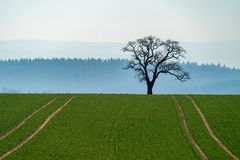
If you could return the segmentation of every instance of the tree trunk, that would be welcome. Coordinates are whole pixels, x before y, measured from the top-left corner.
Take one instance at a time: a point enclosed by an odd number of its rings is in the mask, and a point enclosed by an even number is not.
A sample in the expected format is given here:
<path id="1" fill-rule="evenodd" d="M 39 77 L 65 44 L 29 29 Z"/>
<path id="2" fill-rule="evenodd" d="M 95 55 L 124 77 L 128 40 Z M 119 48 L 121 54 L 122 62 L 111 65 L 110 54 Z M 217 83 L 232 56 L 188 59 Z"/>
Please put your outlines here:
<path id="1" fill-rule="evenodd" d="M 151 84 L 147 84 L 147 94 L 149 95 L 153 94 L 152 89 L 153 89 L 153 85 L 150 83 Z"/>

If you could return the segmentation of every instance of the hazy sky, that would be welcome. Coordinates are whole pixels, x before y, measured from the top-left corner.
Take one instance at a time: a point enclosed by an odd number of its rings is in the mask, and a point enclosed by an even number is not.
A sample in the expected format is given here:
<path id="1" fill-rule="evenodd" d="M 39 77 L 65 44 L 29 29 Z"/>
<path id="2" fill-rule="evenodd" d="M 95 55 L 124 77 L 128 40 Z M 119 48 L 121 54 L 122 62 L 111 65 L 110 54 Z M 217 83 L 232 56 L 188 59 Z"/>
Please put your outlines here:
<path id="1" fill-rule="evenodd" d="M 0 0 L 0 40 L 11 39 L 34 39 L 57 40 L 77 40 L 91 42 L 123 42 L 151 34 L 158 36 L 164 39 L 170 38 L 181 41 L 196 42 L 236 40 L 240 40 L 240 0 Z"/>

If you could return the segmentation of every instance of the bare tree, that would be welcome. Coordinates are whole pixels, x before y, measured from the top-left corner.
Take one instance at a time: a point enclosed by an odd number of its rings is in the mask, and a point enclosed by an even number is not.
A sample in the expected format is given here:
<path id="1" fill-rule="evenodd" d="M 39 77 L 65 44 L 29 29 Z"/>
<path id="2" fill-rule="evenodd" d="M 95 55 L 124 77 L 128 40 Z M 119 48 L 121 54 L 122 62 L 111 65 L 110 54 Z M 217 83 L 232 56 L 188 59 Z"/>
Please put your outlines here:
<path id="1" fill-rule="evenodd" d="M 177 80 L 183 82 L 190 78 L 188 73 L 184 71 L 179 64 L 181 58 L 184 58 L 185 50 L 179 46 L 179 42 L 171 40 L 162 41 L 162 40 L 153 36 L 148 36 L 141 39 L 137 39 L 136 41 L 131 41 L 123 48 L 123 52 L 131 52 L 131 57 L 130 61 L 125 69 L 131 69 L 137 72 L 137 75 L 140 81 L 145 81 L 147 85 L 147 94 L 152 94 L 152 90 L 156 80 L 160 74 L 166 74 L 170 75 L 175 76 Z"/>

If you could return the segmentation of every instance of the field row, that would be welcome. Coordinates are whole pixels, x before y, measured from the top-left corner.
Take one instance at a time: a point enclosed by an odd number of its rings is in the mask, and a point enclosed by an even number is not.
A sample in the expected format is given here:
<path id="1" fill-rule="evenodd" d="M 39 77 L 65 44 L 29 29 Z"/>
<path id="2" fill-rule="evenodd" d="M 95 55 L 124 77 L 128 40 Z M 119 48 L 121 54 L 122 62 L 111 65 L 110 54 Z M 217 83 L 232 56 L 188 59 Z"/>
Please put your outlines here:
<path id="1" fill-rule="evenodd" d="M 200 159 L 196 151 L 187 138 L 182 127 L 175 104 L 171 97 L 167 95 L 156 96 L 134 95 L 77 95 L 75 99 L 71 102 L 48 123 L 39 133 L 23 146 L 5 158 L 10 160 L 21 159 L 88 159 L 94 160 L 103 159 L 196 159 Z M 0 155 L 18 144 L 31 134 L 35 129 L 45 121 L 47 117 L 66 102 L 73 95 L 1 95 L 0 104 L 0 122 L 3 122 L 0 128 L 0 136 L 32 112 L 57 97 L 57 99 L 32 117 L 23 125 L 0 142 Z M 239 114 L 240 112 L 239 104 L 240 96 L 192 96 L 199 106 L 216 134 L 229 149 L 240 157 L 240 146 L 238 145 L 240 141 L 240 130 L 237 126 L 240 122 Z M 182 107 L 191 133 L 198 144 L 210 159 L 231 159 L 210 136 L 199 115 L 187 97 L 178 95 L 177 98 Z M 8 112 L 11 114 L 15 112 L 20 113 L 8 117 Z M 5 99 L 2 103 L 1 99 Z M 10 110 L 7 106 L 11 106 Z M 24 108 L 22 112 L 21 108 Z"/>

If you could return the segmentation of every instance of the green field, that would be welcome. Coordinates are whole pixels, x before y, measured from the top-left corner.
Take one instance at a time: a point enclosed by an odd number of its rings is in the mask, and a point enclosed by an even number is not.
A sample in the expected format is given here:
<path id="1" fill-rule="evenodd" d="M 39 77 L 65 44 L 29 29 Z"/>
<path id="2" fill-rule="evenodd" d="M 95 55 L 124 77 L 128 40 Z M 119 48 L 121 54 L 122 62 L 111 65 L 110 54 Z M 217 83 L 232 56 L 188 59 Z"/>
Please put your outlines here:
<path id="1" fill-rule="evenodd" d="M 218 137 L 233 151 L 239 156 L 240 156 L 240 96 L 193 96 L 193 97 L 199 105 L 212 127 L 215 131 Z"/>
<path id="2" fill-rule="evenodd" d="M 185 133 L 175 104 L 170 95 L 154 95 L 150 96 L 142 95 L 92 95 L 76 95 L 75 98 L 58 113 L 33 137 L 23 145 L 3 159 L 11 160 L 32 159 L 41 160 L 64 159 L 109 160 L 113 160 L 118 159 L 122 160 L 171 159 L 201 159 Z M 0 136 L 16 125 L 25 117 L 30 114 L 35 110 L 44 105 L 56 97 L 58 97 L 55 101 L 34 115 L 21 126 L 4 139 L 0 141 L 0 156 L 22 143 L 27 138 L 55 111 L 74 95 L 0 95 Z M 240 96 L 222 96 L 194 95 L 192 97 L 201 109 L 213 130 L 219 138 L 235 155 L 240 156 L 240 101 Z M 178 95 L 177 98 L 184 112 L 188 125 L 190 131 L 193 137 L 209 159 L 231 159 L 217 143 L 211 138 L 200 117 L 189 100 L 183 95 Z"/>

